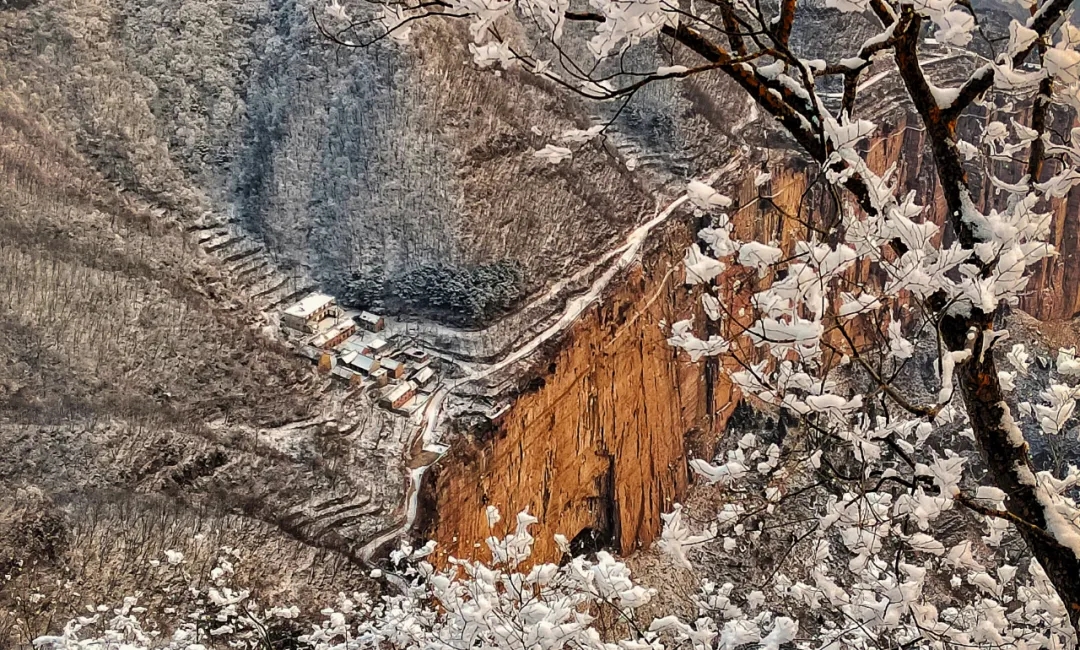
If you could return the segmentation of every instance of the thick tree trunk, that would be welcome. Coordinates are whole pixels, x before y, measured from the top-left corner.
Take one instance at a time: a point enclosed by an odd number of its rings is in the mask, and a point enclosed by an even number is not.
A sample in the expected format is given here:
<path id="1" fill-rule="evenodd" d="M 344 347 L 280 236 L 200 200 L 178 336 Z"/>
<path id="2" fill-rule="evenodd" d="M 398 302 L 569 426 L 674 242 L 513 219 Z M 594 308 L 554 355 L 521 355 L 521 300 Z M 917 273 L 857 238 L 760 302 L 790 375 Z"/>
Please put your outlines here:
<path id="1" fill-rule="evenodd" d="M 1006 505 L 1008 512 L 1031 526 L 1017 525 L 1018 531 L 1027 544 L 1033 556 L 1037 558 L 1065 604 L 1074 628 L 1080 633 L 1080 560 L 1073 550 L 1059 543 L 1048 531 L 1043 506 L 1039 501 L 1035 487 L 1025 483 L 1022 477 L 1035 475 L 1026 443 L 1016 447 L 1010 434 L 1012 419 L 1008 412 L 992 352 L 988 351 L 982 356 L 977 348 L 974 356 L 957 371 L 970 423 L 978 446 L 994 483 L 1007 494 Z M 967 319 L 956 319 L 942 330 L 950 349 L 962 349 L 967 333 Z"/>
<path id="2" fill-rule="evenodd" d="M 993 480 L 1008 496 L 1005 503 L 1009 513 L 1028 525 L 1017 524 L 1018 531 L 1042 566 L 1065 604 L 1074 629 L 1080 634 L 1080 558 L 1074 550 L 1063 545 L 1048 532 L 1044 508 L 1038 497 L 1038 487 L 1030 484 L 1035 472 L 1028 453 L 1028 446 L 1019 435 L 1011 435 L 1015 425 L 1007 407 L 992 352 L 982 350 L 983 332 L 993 329 L 993 315 L 977 311 L 968 318 L 943 316 L 941 333 L 948 350 L 957 351 L 967 348 L 969 332 L 977 336 L 972 357 L 958 369 L 958 378 L 975 439 Z M 918 44 L 923 19 L 907 7 L 902 31 L 897 34 L 896 59 L 900 74 L 929 134 L 936 167 L 948 211 L 948 221 L 956 238 L 963 247 L 971 249 L 980 241 L 973 224 L 967 221 L 963 207 L 970 202 L 968 178 L 956 144 L 956 120 L 961 110 L 975 95 L 960 101 L 947 111 L 939 106 L 919 61 Z M 1044 8 L 1047 13 L 1060 13 L 1070 4 L 1065 0 L 1050 0 Z M 1053 23 L 1047 16 L 1040 16 L 1040 33 L 1045 33 Z M 982 271 L 984 277 L 991 273 L 992 267 L 984 264 Z M 939 313 L 945 306 L 938 301 L 933 307 Z"/>

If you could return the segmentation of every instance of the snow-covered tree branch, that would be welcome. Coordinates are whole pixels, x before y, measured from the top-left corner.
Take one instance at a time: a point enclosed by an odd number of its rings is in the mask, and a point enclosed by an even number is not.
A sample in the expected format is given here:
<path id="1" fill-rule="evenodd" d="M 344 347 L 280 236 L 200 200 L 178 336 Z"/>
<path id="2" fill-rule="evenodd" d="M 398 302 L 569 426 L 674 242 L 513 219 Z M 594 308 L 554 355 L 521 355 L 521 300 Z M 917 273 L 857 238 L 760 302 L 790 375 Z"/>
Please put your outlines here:
<path id="1" fill-rule="evenodd" d="M 795 544 L 815 549 L 800 582 L 778 570 L 759 591 L 770 601 L 832 611 L 831 626 L 817 628 L 825 647 L 1047 646 L 1075 642 L 1080 620 L 1080 512 L 1075 505 L 1077 470 L 1054 476 L 1033 466 L 1024 427 L 1060 436 L 1080 394 L 1073 351 L 1063 350 L 1037 405 L 1009 399 L 1018 374 L 1026 376 L 1023 346 L 1006 351 L 1005 315 L 1025 291 L 1029 268 L 1054 254 L 1050 233 L 1050 207 L 1080 181 L 1080 132 L 1071 127 L 1080 104 L 1080 31 L 1070 23 L 1070 0 L 1020 1 L 1027 17 L 1012 19 L 1006 45 L 957 86 L 939 87 L 925 68 L 924 41 L 928 35 L 947 47 L 968 48 L 982 33 L 983 16 L 967 1 L 826 0 L 832 10 L 867 14 L 879 31 L 837 60 L 805 59 L 791 42 L 800 25 L 800 2 L 593 0 L 586 7 L 564 0 L 448 0 L 376 3 L 376 11 L 335 1 L 321 20 L 324 33 L 341 45 L 357 47 L 386 36 L 404 42 L 419 19 L 442 16 L 468 23 L 472 61 L 482 67 L 521 68 L 585 97 L 600 100 L 628 97 L 646 84 L 722 71 L 793 137 L 833 187 L 846 192 L 835 219 L 792 243 L 738 240 L 728 209 L 732 201 L 701 180 L 686 184 L 690 206 L 711 221 L 685 256 L 686 282 L 700 287 L 709 322 L 705 337 L 690 319 L 672 324 L 669 340 L 692 358 L 719 357 L 744 396 L 799 419 L 802 436 L 761 450 L 748 443 L 730 448 L 718 463 L 694 462 L 693 468 L 709 480 L 746 491 L 731 511 L 719 513 L 719 531 L 692 534 L 676 511 L 669 522 L 664 545 L 689 565 L 684 546 L 700 546 L 719 536 L 733 549 L 748 530 L 740 519 L 757 498 L 766 513 L 782 508 L 785 485 L 822 484 L 833 498 L 813 504 L 822 518 L 812 530 L 799 529 Z M 859 79 L 870 68 L 896 79 L 922 122 L 944 199 L 945 215 L 920 204 L 895 169 L 873 169 L 862 146 L 879 131 L 872 115 L 857 115 Z M 1010 557 L 973 559 L 970 540 L 946 544 L 935 521 L 958 508 L 986 522 L 991 553 L 1007 530 L 1027 545 L 1026 578 L 1010 598 L 1024 607 L 1005 610 L 1004 586 L 1020 579 Z M 921 348 L 931 347 L 938 384 L 931 392 L 901 386 L 898 381 Z M 750 308 L 734 313 L 718 289 L 733 268 L 753 269 Z M 597 133 L 572 133 L 536 155 L 559 164 Z M 985 471 L 976 481 L 954 445 L 966 435 L 973 439 Z M 664 64 L 642 69 L 628 53 L 661 43 Z M 758 642 L 747 607 L 721 616 Z M 833 76 L 844 86 L 840 104 L 829 107 L 821 88 Z M 850 560 L 835 572 L 827 562 L 833 548 L 843 548 Z M 986 204 L 975 190 L 989 183 L 998 199 Z M 960 605 L 942 610 L 941 588 Z M 723 597 L 751 599 L 736 584 Z M 869 280 L 853 281 L 855 268 L 869 269 Z M 975 132 L 957 127 L 962 119 L 979 125 Z"/>

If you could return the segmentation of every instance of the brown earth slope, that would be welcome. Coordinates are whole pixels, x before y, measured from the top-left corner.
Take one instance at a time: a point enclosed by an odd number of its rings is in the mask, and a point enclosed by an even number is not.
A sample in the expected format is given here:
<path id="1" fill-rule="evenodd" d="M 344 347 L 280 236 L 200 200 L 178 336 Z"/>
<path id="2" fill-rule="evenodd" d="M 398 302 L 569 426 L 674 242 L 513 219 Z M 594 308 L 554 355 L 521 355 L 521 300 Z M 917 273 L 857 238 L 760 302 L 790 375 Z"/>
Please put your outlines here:
<path id="1" fill-rule="evenodd" d="M 199 532 L 219 531 L 258 563 L 276 556 L 296 557 L 296 564 L 274 563 L 261 574 L 267 589 L 287 599 L 311 597 L 311 588 L 291 577 L 299 567 L 308 572 L 308 585 L 330 590 L 364 584 L 364 578 L 347 564 L 353 536 L 370 535 L 393 522 L 404 484 L 363 480 L 365 471 L 383 476 L 400 470 L 400 444 L 379 443 L 402 438 L 401 424 L 323 408 L 311 369 L 252 328 L 254 314 L 240 305 L 219 263 L 205 256 L 174 219 L 140 198 L 121 192 L 16 96 L 0 90 L 0 449 L 0 647 L 27 642 L 86 606 L 153 589 L 158 578 L 148 560 L 160 560 L 164 549 L 188 549 Z M 309 423 L 282 439 L 283 426 L 298 420 Z M 189 555 L 205 558 L 217 545 Z M 333 418 L 352 424 L 345 431 Z"/>

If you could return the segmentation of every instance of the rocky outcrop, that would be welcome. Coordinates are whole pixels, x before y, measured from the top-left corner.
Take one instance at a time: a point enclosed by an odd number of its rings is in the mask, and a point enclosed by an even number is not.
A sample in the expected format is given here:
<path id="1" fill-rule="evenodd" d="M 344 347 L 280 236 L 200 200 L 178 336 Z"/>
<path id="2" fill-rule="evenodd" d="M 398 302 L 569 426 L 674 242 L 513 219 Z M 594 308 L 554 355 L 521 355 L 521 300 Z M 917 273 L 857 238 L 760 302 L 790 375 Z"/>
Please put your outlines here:
<path id="1" fill-rule="evenodd" d="M 692 316 L 701 324 L 700 292 L 685 285 L 680 262 L 700 223 L 687 216 L 653 233 L 653 243 L 601 303 L 588 310 L 538 369 L 538 375 L 505 413 L 484 432 L 463 436 L 425 478 L 426 517 L 416 534 L 438 540 L 441 553 L 467 558 L 476 553 L 474 544 L 490 534 L 484 508 L 493 504 L 508 517 L 526 508 L 540 520 L 534 558 L 550 560 L 560 556 L 552 537 L 557 532 L 577 541 L 579 550 L 607 546 L 626 554 L 653 541 L 660 530 L 660 515 L 684 498 L 689 484 L 688 457 L 712 457 L 716 440 L 736 404 L 737 394 L 714 362 L 693 363 L 666 344 L 667 324 Z M 755 200 L 757 190 L 751 177 L 732 188 L 743 206 L 735 216 L 743 235 L 792 241 L 800 225 L 769 203 Z M 786 209 L 797 205 L 807 189 L 806 175 L 793 166 L 774 170 L 772 200 Z M 741 268 L 728 273 L 726 302 L 738 309 L 746 299 L 737 289 L 749 280 Z"/>
<path id="2" fill-rule="evenodd" d="M 427 479 L 428 500 L 434 499 L 425 532 L 440 542 L 441 552 L 470 558 L 474 543 L 489 535 L 484 509 L 496 505 L 512 522 L 512 515 L 526 508 L 541 520 L 536 547 L 537 557 L 558 557 L 552 534 L 560 532 L 585 544 L 612 546 L 625 554 L 652 540 L 659 527 L 659 516 L 684 494 L 688 481 L 686 458 L 688 444 L 707 454 L 711 438 L 733 406 L 729 385 L 704 366 L 687 363 L 666 344 L 663 324 L 685 316 L 697 297 L 684 286 L 678 263 L 692 232 L 686 223 L 676 223 L 658 235 L 658 244 L 607 299 L 584 315 L 532 385 L 486 435 L 468 436 L 458 442 Z"/>
<path id="3" fill-rule="evenodd" d="M 550 560 L 560 557 L 552 535 L 577 536 L 582 549 L 602 544 L 625 554 L 654 541 L 660 529 L 660 514 L 685 497 L 688 485 L 687 456 L 709 456 L 739 396 L 709 362 L 693 364 L 666 345 L 664 325 L 694 315 L 699 326 L 703 322 L 697 293 L 684 286 L 680 263 L 686 245 L 693 240 L 693 224 L 685 220 L 654 234 L 656 243 L 605 299 L 586 313 L 550 356 L 550 362 L 507 412 L 482 435 L 464 436 L 428 477 L 426 487 L 429 519 L 418 533 L 438 540 L 443 553 L 465 558 L 477 553 L 475 544 L 490 534 L 483 509 L 492 504 L 508 516 L 526 508 L 539 519 L 535 559 Z M 733 213 L 737 232 L 743 239 L 774 240 L 787 247 L 806 235 L 805 221 L 823 222 L 836 208 L 810 171 L 793 158 L 772 167 L 770 180 L 758 188 L 753 175 L 728 182 L 728 192 L 740 207 Z M 1041 319 L 1070 318 L 1080 306 L 1079 268 L 1070 262 L 1080 251 L 1076 220 L 1080 191 L 1054 205 L 1054 240 L 1063 254 L 1036 271 L 1021 307 Z M 944 222 L 944 205 L 921 130 L 902 117 L 883 128 L 882 136 L 867 145 L 869 165 L 880 173 L 896 164 L 896 178 L 915 189 L 935 220 Z M 725 276 L 726 302 L 737 312 L 754 280 L 736 270 Z M 987 189 L 982 195 L 983 205 L 994 205 L 997 200 Z M 869 279 L 867 268 L 855 268 L 855 279 Z M 512 521 L 496 529 L 500 534 L 512 526 Z"/>

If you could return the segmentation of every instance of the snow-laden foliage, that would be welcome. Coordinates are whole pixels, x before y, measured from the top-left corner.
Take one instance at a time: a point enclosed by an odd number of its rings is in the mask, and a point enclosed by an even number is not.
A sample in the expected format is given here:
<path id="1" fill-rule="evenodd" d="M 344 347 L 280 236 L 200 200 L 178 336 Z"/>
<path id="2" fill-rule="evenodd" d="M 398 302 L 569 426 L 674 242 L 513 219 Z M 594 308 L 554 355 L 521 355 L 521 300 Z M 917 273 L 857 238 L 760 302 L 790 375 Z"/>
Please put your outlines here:
<path id="1" fill-rule="evenodd" d="M 233 584 L 232 562 L 240 557 L 236 549 L 223 548 L 208 576 L 192 576 L 186 608 L 147 609 L 137 596 L 122 597 L 117 604 L 92 606 L 56 633 L 33 640 L 37 650 L 208 650 L 214 648 L 270 648 L 285 644 L 316 650 L 436 648 L 442 650 L 520 649 L 661 650 L 668 648 L 736 650 L 745 647 L 778 650 L 782 647 L 817 648 L 926 647 L 1069 647 L 1065 608 L 1037 561 L 1011 564 L 983 556 L 969 539 L 947 547 L 924 530 L 952 503 L 920 491 L 895 500 L 886 492 L 851 494 L 827 502 L 817 523 L 803 536 L 808 552 L 791 566 L 806 573 L 795 577 L 777 570 L 766 586 L 702 581 L 686 615 L 643 615 L 642 609 L 655 605 L 656 591 L 635 581 L 626 564 L 604 551 L 558 563 L 531 563 L 533 516 L 520 512 L 509 534 L 489 537 L 487 561 L 449 559 L 441 570 L 428 561 L 436 544 L 415 548 L 405 544 L 391 554 L 393 565 L 405 568 L 394 578 L 401 591 L 376 597 L 364 592 L 328 594 L 325 606 L 315 614 L 288 604 L 259 605 L 248 590 Z M 748 506 L 729 504 L 706 530 L 692 533 L 679 505 L 666 517 L 661 548 L 689 568 L 685 551 L 722 537 L 729 552 L 754 544 L 762 532 L 748 528 Z M 753 435 L 739 441 L 739 450 L 763 459 L 754 472 L 774 476 L 780 452 L 771 445 L 761 457 Z M 1005 495 L 995 488 L 980 487 L 975 498 L 999 506 Z M 168 551 L 163 565 L 186 576 L 184 558 Z M 921 523 L 905 534 L 893 531 L 914 515 Z M 949 483 L 959 474 L 946 463 L 938 469 Z M 499 512 L 489 507 L 489 522 L 497 528 Z M 806 613 L 812 633 L 798 621 L 799 612 Z M 776 505 L 783 497 L 766 492 L 766 501 Z"/>
<path id="2" fill-rule="evenodd" d="M 755 605 L 756 615 L 743 618 L 733 627 L 711 613 L 718 608 L 738 611 L 728 598 L 733 586 L 705 584 L 694 601 L 700 615 L 689 625 L 672 616 L 646 620 L 636 612 L 651 602 L 656 592 L 635 582 L 625 564 L 603 550 L 590 559 L 578 557 L 562 564 L 528 563 L 534 542 L 528 528 L 536 521 L 527 511 L 518 514 L 512 532 L 487 539 L 488 562 L 449 559 L 446 568 L 437 569 L 426 560 L 436 546 L 431 542 L 418 550 L 404 544 L 390 555 L 395 565 L 407 567 L 397 578 L 404 586 L 402 592 L 375 598 L 366 593 L 336 594 L 304 633 L 286 638 L 274 635 L 275 625 L 282 621 L 296 621 L 302 616 L 297 606 L 262 606 L 253 601 L 249 591 L 232 586 L 231 550 L 227 549 L 210 573 L 210 586 L 200 587 L 192 580 L 193 609 L 150 612 L 132 595 L 115 605 L 87 606 L 87 614 L 68 622 L 60 633 L 33 640 L 38 650 L 207 650 L 211 648 L 269 648 L 288 643 L 315 650 L 347 650 L 377 648 L 425 648 L 446 650 L 520 649 L 659 650 L 665 647 L 703 648 L 722 638 L 726 648 L 759 639 L 765 648 L 776 648 L 797 638 L 798 622 Z M 183 560 L 170 555 L 169 565 L 182 572 Z M 499 512 L 489 507 L 489 523 L 498 524 Z M 163 628 L 148 621 L 162 618 L 171 625 Z M 383 577 L 381 570 L 375 570 L 372 577 Z"/>
<path id="3" fill-rule="evenodd" d="M 870 210 L 844 209 L 836 238 L 794 242 L 791 250 L 736 239 L 727 213 L 695 202 L 700 213 L 716 212 L 713 225 L 700 234 L 715 257 L 696 246 L 686 256 L 686 283 L 706 288 L 705 305 L 717 302 L 711 282 L 731 266 L 752 268 L 761 282 L 750 297 L 753 310 L 734 315 L 720 305 L 705 312 L 728 336 L 695 337 L 691 320 L 674 324 L 669 342 L 696 360 L 708 355 L 727 359 L 731 378 L 745 395 L 801 418 L 805 437 L 780 449 L 741 444 L 713 462 L 693 460 L 690 467 L 705 480 L 738 491 L 736 505 L 719 513 L 711 531 L 690 531 L 678 511 L 668 519 L 661 544 L 687 567 L 689 549 L 716 537 L 727 552 L 745 548 L 766 524 L 746 525 L 751 513 L 774 512 L 789 490 L 814 480 L 828 483 L 835 496 L 812 504 L 817 523 L 800 529 L 792 547 L 811 561 L 782 563 L 764 587 L 770 607 L 793 613 L 801 609 L 816 621 L 817 648 L 923 647 L 1075 647 L 1070 610 L 1039 562 L 1080 558 L 1080 511 L 1075 500 L 1080 471 L 1071 466 L 1064 477 L 1029 469 L 1026 441 L 1008 403 L 998 402 L 1004 443 L 1020 450 L 1012 469 L 1017 483 L 1031 489 L 1043 523 L 1035 524 L 1009 511 L 1006 493 L 969 475 L 968 459 L 953 449 L 971 429 L 958 389 L 962 367 L 991 358 L 1008 331 L 970 326 L 960 349 L 943 348 L 935 361 L 939 384 L 926 391 L 901 391 L 896 380 L 909 368 L 916 346 L 900 306 L 922 302 L 939 330 L 946 318 L 969 322 L 974 313 L 994 314 L 1004 305 L 1016 305 L 1027 281 L 1026 269 L 1053 252 L 1047 241 L 1049 217 L 1035 207 L 1047 205 L 1053 194 L 1034 184 L 1010 200 L 1004 210 L 978 211 L 968 197 L 963 219 L 982 228 L 983 238 L 972 247 L 945 241 L 925 210 L 883 177 L 875 175 L 856 152 L 857 138 L 837 135 L 835 183 L 851 172 L 870 184 Z M 1038 402 L 1020 404 L 1021 417 L 1048 435 L 1065 435 L 1075 424 L 1078 367 L 1074 349 L 1062 349 Z M 1055 545 L 1049 556 L 1019 559 L 1002 544 L 1013 525 Z M 1018 376 L 1029 376 L 1030 357 L 1021 343 L 1002 355 L 1014 369 L 987 378 L 1008 392 Z M 940 523 L 943 515 L 959 509 L 985 523 L 985 536 L 959 539 Z M 844 273 L 854 265 L 870 263 L 879 281 L 852 288 Z M 737 586 L 725 596 L 750 600 Z M 853 388 L 866 380 L 871 395 Z M 686 190 L 691 198 L 703 192 L 696 187 Z M 731 615 L 733 626 L 746 619 Z"/>
<path id="4" fill-rule="evenodd" d="M 706 528 L 687 526 L 681 507 L 668 517 L 660 545 L 682 565 L 710 571 L 704 560 L 737 563 L 761 543 L 767 531 L 786 526 L 792 537 L 785 554 L 775 557 L 766 581 L 751 573 L 747 583 L 728 587 L 719 606 L 732 629 L 741 626 L 762 604 L 801 623 L 813 641 L 795 645 L 808 648 L 955 647 L 1071 647 L 1075 642 L 1066 607 L 1038 561 L 1016 552 L 1014 525 L 1004 518 L 1006 494 L 994 486 L 979 485 L 967 474 L 967 458 L 948 449 L 942 454 L 931 451 L 921 463 L 919 449 L 928 439 L 937 446 L 949 438 L 910 419 L 879 431 L 852 432 L 844 444 L 791 443 L 782 450 L 745 435 L 721 462 L 692 461 L 691 468 L 709 482 L 721 482 L 732 491 L 732 499 Z M 1080 472 L 1073 467 L 1063 481 L 1041 471 L 1036 479 L 1060 500 L 1059 507 L 1075 512 L 1073 501 L 1063 495 L 1074 488 Z M 837 467 L 847 457 L 846 469 L 863 472 L 847 479 Z M 825 483 L 851 490 L 831 497 Z M 957 535 L 957 521 L 966 521 L 961 534 Z M 905 467 L 904 456 L 914 460 L 914 467 Z M 696 560 L 697 548 L 709 552 Z M 890 443 L 906 452 L 890 451 Z"/>
<path id="5" fill-rule="evenodd" d="M 1024 345 L 1005 349 L 1004 313 L 1020 304 L 1032 269 L 1055 254 L 1050 230 L 1054 206 L 1080 182 L 1080 133 L 1073 117 L 1080 104 L 1080 30 L 1069 22 L 1070 0 L 1024 0 L 1002 39 L 988 40 L 974 4 L 952 0 L 825 0 L 832 11 L 864 14 L 879 31 L 834 60 L 806 59 L 792 35 L 807 13 L 798 1 L 674 3 L 657 0 L 436 0 L 379 4 L 374 33 L 361 6 L 329 7 L 337 42 L 391 37 L 404 41 L 418 19 L 449 16 L 469 25 L 468 55 L 478 67 L 533 73 L 587 98 L 629 98 L 647 83 L 719 71 L 733 80 L 801 146 L 835 199 L 831 214 L 788 215 L 801 228 L 771 241 L 743 241 L 733 220 L 735 203 L 710 181 L 688 180 L 685 201 L 707 225 L 685 255 L 685 282 L 701 295 L 702 318 L 687 314 L 670 326 L 669 342 L 694 362 L 713 357 L 745 397 L 798 422 L 795 434 L 761 448 L 743 439 L 713 460 L 694 460 L 691 469 L 733 496 L 708 526 L 694 528 L 680 508 L 668 515 L 662 545 L 681 564 L 709 573 L 691 549 L 713 545 L 732 553 L 766 529 L 760 518 L 778 515 L 796 494 L 813 521 L 792 527 L 792 565 L 785 559 L 758 583 L 725 585 L 710 592 L 719 615 L 699 623 L 666 617 L 657 626 L 701 646 L 731 648 L 750 643 L 772 648 L 793 640 L 811 648 L 1075 646 L 1080 616 L 1080 524 L 1074 467 L 1054 475 L 1033 466 L 1024 430 L 1052 437 L 1069 435 L 1079 393 L 1075 349 L 1062 350 L 1037 399 L 1009 400 L 1036 379 Z M 904 89 L 925 130 L 945 210 L 937 214 L 895 165 L 883 170 L 866 153 L 879 129 L 874 115 L 859 115 L 860 76 L 870 69 Z M 938 86 L 924 67 L 926 36 L 952 53 L 983 38 L 991 52 L 960 85 Z M 569 132 L 534 154 L 537 160 L 572 166 L 576 147 L 587 146 L 601 131 Z M 902 382 L 922 363 L 933 367 L 932 386 Z M 985 535 L 943 524 L 959 517 L 983 522 Z M 844 87 L 838 101 L 826 101 L 825 87 Z M 1006 548 L 1008 539 L 1023 541 L 1027 556 Z"/>

